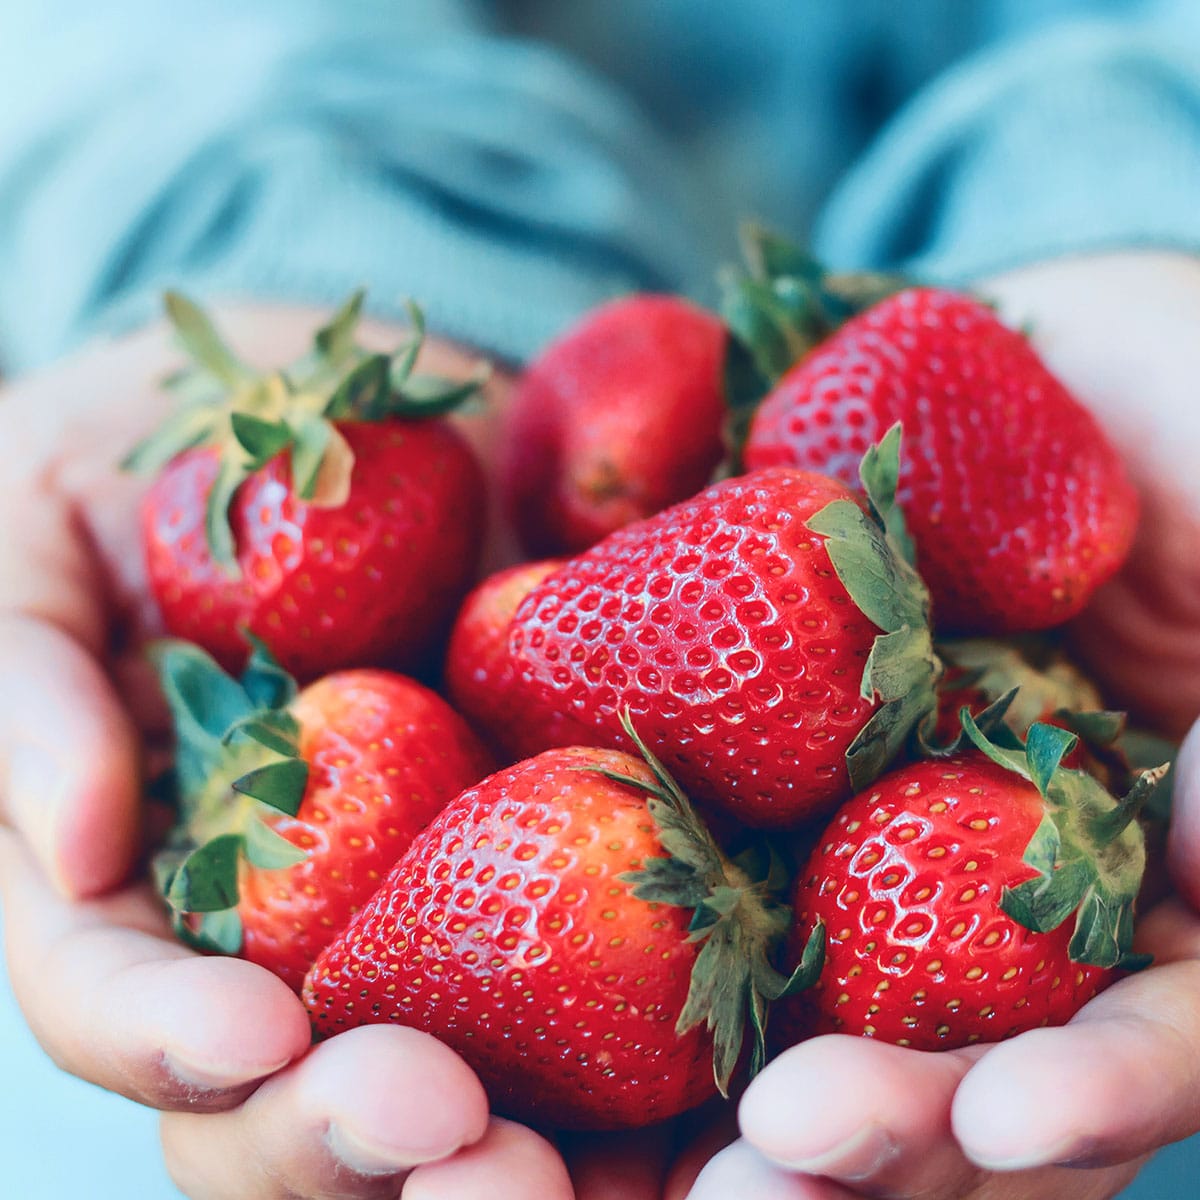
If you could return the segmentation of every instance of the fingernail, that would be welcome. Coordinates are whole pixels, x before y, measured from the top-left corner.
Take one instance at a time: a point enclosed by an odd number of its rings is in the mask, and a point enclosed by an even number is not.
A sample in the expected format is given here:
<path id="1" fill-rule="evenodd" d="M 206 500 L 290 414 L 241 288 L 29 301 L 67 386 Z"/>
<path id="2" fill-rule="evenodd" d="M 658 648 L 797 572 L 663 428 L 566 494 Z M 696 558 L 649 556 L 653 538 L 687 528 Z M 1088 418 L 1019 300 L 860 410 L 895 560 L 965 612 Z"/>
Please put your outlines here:
<path id="1" fill-rule="evenodd" d="M 829 1176 L 845 1182 L 853 1182 L 870 1179 L 880 1171 L 899 1154 L 899 1145 L 887 1130 L 874 1123 L 861 1129 L 849 1138 L 823 1152 L 801 1158 L 791 1158 L 785 1161 L 775 1156 L 771 1156 L 779 1165 L 802 1174 Z"/>
<path id="2" fill-rule="evenodd" d="M 267 1078 L 285 1067 L 290 1060 L 286 1059 L 274 1065 L 238 1065 L 210 1062 L 202 1062 L 186 1054 L 175 1051 L 163 1052 L 163 1065 L 176 1080 L 190 1087 L 212 1090 L 230 1090 Z"/>
<path id="3" fill-rule="evenodd" d="M 1072 1136 L 1043 1147 L 1025 1146 L 1019 1153 L 991 1155 L 965 1146 L 969 1159 L 984 1169 L 999 1172 L 1021 1171 L 1053 1165 L 1071 1166 L 1085 1164 L 1076 1161 L 1086 1149 L 1077 1138 Z"/>
<path id="4" fill-rule="evenodd" d="M 336 1158 L 353 1171 L 363 1175 L 390 1175 L 425 1163 L 437 1161 L 447 1157 L 460 1148 L 457 1144 L 434 1151 L 381 1145 L 345 1128 L 336 1122 L 331 1122 L 326 1137 L 327 1145 Z"/>

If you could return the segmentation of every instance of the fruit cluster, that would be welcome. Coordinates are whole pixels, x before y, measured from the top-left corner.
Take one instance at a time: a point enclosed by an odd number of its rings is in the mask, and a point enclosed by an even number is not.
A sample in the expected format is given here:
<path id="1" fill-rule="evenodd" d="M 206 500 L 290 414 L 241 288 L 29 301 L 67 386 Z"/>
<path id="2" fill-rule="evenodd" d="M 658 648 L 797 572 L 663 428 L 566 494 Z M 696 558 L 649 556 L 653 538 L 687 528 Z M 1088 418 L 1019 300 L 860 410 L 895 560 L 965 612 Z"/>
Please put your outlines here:
<path id="1" fill-rule="evenodd" d="M 277 973 L 302 995 L 319 1038 L 372 1021 L 421 1027 L 456 1048 L 480 1075 L 498 1111 L 560 1127 L 621 1128 L 657 1121 L 705 1101 L 781 1043 L 835 1030 L 925 1049 L 952 1048 L 1066 1020 L 1121 972 L 1144 965 L 1132 952 L 1134 908 L 1147 858 L 1139 813 L 1164 776 L 1130 767 L 1114 715 L 1047 633 L 1081 611 L 1130 550 L 1138 504 L 1116 449 L 1030 346 L 976 298 L 878 277 L 833 277 L 783 241 L 756 234 L 747 272 L 729 278 L 722 319 L 671 296 L 635 296 L 598 309 L 526 368 L 505 419 L 499 470 L 505 504 L 533 560 L 474 583 L 485 525 L 485 476 L 451 414 L 481 386 L 415 375 L 423 328 L 414 309 L 412 340 L 388 356 L 357 344 L 358 295 L 320 332 L 303 360 L 264 374 L 239 362 L 196 306 L 174 295 L 167 307 L 195 364 L 171 381 L 185 403 L 130 463 L 156 473 L 142 510 L 148 576 L 173 639 L 154 651 L 176 726 L 175 827 L 155 860 L 157 879 L 180 936 L 204 950 L 240 954 Z"/>

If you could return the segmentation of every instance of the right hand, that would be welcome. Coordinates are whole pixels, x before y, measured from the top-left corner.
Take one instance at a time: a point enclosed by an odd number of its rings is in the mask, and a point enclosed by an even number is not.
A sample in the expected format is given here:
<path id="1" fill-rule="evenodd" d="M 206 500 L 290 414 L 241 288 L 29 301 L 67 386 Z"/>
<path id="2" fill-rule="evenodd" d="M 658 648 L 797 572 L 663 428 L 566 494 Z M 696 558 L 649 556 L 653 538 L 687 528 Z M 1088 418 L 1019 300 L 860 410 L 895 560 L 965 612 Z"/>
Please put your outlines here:
<path id="1" fill-rule="evenodd" d="M 379 1027 L 358 1030 L 311 1049 L 307 1017 L 297 997 L 273 975 L 243 960 L 197 956 L 172 938 L 162 907 L 137 875 L 142 843 L 141 781 L 145 762 L 165 745 L 163 714 L 141 650 L 156 629 L 142 578 L 137 511 L 142 482 L 121 475 L 115 464 L 160 417 L 164 403 L 156 383 L 178 361 L 161 326 L 89 350 L 0 393 L 0 872 L 12 986 L 34 1033 L 61 1068 L 159 1110 L 168 1169 L 184 1192 L 200 1200 L 397 1196 L 442 1200 L 470 1197 L 567 1199 L 572 1195 L 563 1161 L 545 1140 L 518 1125 L 489 1119 L 484 1091 L 464 1063 L 432 1038 L 410 1029 Z M 299 354 L 315 319 L 312 312 L 258 308 L 237 313 L 247 357 L 273 362 Z M 434 345 L 423 365 L 451 375 L 470 365 L 459 352 Z M 401 331 L 377 327 L 374 334 L 396 341 Z"/>

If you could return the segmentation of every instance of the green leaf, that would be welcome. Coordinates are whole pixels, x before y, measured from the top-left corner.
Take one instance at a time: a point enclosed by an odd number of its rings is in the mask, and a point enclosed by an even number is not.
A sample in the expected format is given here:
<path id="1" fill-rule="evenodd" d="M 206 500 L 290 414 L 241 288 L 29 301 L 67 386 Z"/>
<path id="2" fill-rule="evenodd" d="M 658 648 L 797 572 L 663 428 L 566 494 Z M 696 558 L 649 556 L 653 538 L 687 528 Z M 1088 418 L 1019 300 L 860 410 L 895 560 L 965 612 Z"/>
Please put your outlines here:
<path id="1" fill-rule="evenodd" d="M 241 917 L 237 909 L 228 909 L 223 911 L 204 913 L 195 929 L 178 913 L 173 923 L 175 931 L 181 940 L 196 949 L 204 952 L 236 955 L 241 951 L 244 937 Z"/>
<path id="2" fill-rule="evenodd" d="M 228 573 L 236 576 L 239 572 L 236 546 L 229 513 L 236 492 L 253 471 L 253 466 L 240 457 L 236 458 L 224 457 L 221 462 L 217 476 L 207 497 L 205 528 L 209 549 L 215 563 Z"/>
<path id="3" fill-rule="evenodd" d="M 151 475 L 156 474 L 177 457 L 188 450 L 210 442 L 215 435 L 219 418 L 211 409 L 203 407 L 188 407 L 173 412 L 157 430 L 137 445 L 120 463 L 122 469 L 136 474 Z"/>
<path id="4" fill-rule="evenodd" d="M 251 864 L 265 870 L 285 869 L 305 860 L 308 856 L 305 851 L 296 846 L 259 819 L 252 819 L 245 827 L 245 854 Z"/>
<path id="5" fill-rule="evenodd" d="M 228 730 L 223 740 L 228 744 L 238 738 L 249 739 L 270 750 L 289 757 L 295 757 L 298 752 L 299 725 L 289 714 L 282 712 L 268 712 L 260 713 L 239 722 Z"/>
<path id="6" fill-rule="evenodd" d="M 287 758 L 256 769 L 235 780 L 232 785 L 235 791 L 250 796 L 271 807 L 294 817 L 303 799 L 308 780 L 308 764 L 301 759 Z"/>
<path id="7" fill-rule="evenodd" d="M 887 539 L 909 565 L 916 563 L 915 546 L 909 534 L 902 509 L 895 501 L 900 471 L 900 453 L 902 426 L 898 421 L 885 434 L 880 442 L 868 448 L 861 461 L 859 475 L 874 515 L 884 529 Z"/>
<path id="8" fill-rule="evenodd" d="M 167 904 L 178 911 L 192 913 L 213 912 L 234 907 L 238 901 L 238 861 L 244 843 L 241 834 L 229 834 L 220 836 L 194 850 L 175 871 L 166 895 Z"/>
<path id="9" fill-rule="evenodd" d="M 424 343 L 426 329 L 424 315 L 420 307 L 411 300 L 407 300 L 406 305 L 410 320 L 411 330 L 409 339 L 394 353 L 391 371 L 392 387 L 397 390 L 401 388 L 411 375 Z"/>
<path id="10" fill-rule="evenodd" d="M 1071 961 L 1107 968 L 1117 966 L 1130 951 L 1133 937 L 1132 907 L 1107 895 L 1099 888 L 1094 888 L 1084 897 L 1080 906 L 1075 929 L 1068 951 Z"/>
<path id="11" fill-rule="evenodd" d="M 206 653 L 192 644 L 178 640 L 162 640 L 150 646 L 150 656 L 172 716 L 176 739 L 176 772 L 181 792 L 187 800 L 198 795 L 223 757 L 221 742 L 228 729 L 253 713 L 253 706 L 243 689 Z"/>
<path id="12" fill-rule="evenodd" d="M 260 467 L 287 447 L 292 439 L 292 432 L 284 422 L 265 420 L 247 413 L 236 411 L 231 414 L 231 424 L 234 435 L 238 442 L 248 454 L 256 467 Z"/>
<path id="13" fill-rule="evenodd" d="M 242 630 L 243 635 L 253 649 L 241 680 L 242 686 L 256 707 L 264 709 L 280 709 L 291 703 L 297 694 L 297 683 L 282 667 L 272 654 L 266 643 L 248 630 Z"/>
<path id="14" fill-rule="evenodd" d="M 353 355 L 356 349 L 356 335 L 367 290 L 360 288 L 351 294 L 330 320 L 315 333 L 313 341 L 315 354 L 333 367 L 337 367 Z"/>
<path id="15" fill-rule="evenodd" d="M 367 356 L 344 377 L 331 396 L 323 411 L 324 415 L 331 420 L 350 418 L 370 421 L 379 419 L 386 412 L 390 393 L 389 369 L 391 360 L 384 354 L 373 354 Z"/>
<path id="16" fill-rule="evenodd" d="M 1055 720 L 1076 734 L 1086 745 L 1094 747 L 1105 747 L 1113 745 L 1123 734 L 1127 718 L 1125 712 L 1098 710 L 1100 711 L 1074 711 L 1064 708 L 1060 708 L 1055 711 Z"/>
<path id="17" fill-rule="evenodd" d="M 298 497 L 309 501 L 313 497 L 325 453 L 333 436 L 333 426 L 325 418 L 309 416 L 292 421 L 292 428 L 295 439 L 291 458 L 293 490 Z"/>
<path id="18" fill-rule="evenodd" d="M 167 317 L 180 341 L 191 357 L 230 389 L 250 378 L 251 374 L 230 350 L 201 308 L 182 294 L 172 291 L 165 294 L 164 301 Z"/>
<path id="19" fill-rule="evenodd" d="M 934 652 L 928 628 L 923 625 L 915 629 L 906 628 L 876 637 L 862 676 L 861 693 L 866 699 L 877 698 L 883 701 L 857 735 L 846 752 L 845 759 L 854 789 L 859 792 L 870 785 L 899 755 L 911 733 L 920 728 L 936 707 L 935 682 L 940 672 L 940 664 Z"/>
<path id="20" fill-rule="evenodd" d="M 959 711 L 963 730 L 972 744 L 994 762 L 1033 783 L 1033 778 L 1023 750 L 1010 750 L 989 740 L 978 727 L 968 708 L 964 707 Z"/>
<path id="21" fill-rule="evenodd" d="M 457 381 L 431 375 L 410 376 L 402 384 L 392 380 L 393 393 L 384 406 L 385 415 L 406 419 L 423 420 L 446 414 L 460 408 L 465 401 L 475 395 L 491 376 L 490 366 L 482 364 L 465 380 Z"/>
<path id="22" fill-rule="evenodd" d="M 799 244 L 773 232 L 759 223 L 751 221 L 741 224 L 739 238 L 743 255 L 749 269 L 756 280 L 769 281 L 784 276 L 797 277 L 812 284 L 820 283 L 825 273 L 822 264 Z"/>
<path id="23" fill-rule="evenodd" d="M 825 546 L 837 574 L 856 605 L 871 622 L 886 632 L 895 632 L 903 627 L 918 628 L 927 624 L 924 589 L 914 591 L 910 585 L 910 571 L 901 570 L 900 562 L 889 546 L 884 532 L 872 518 L 851 500 L 834 500 L 805 522 L 808 529 L 825 537 Z"/>
<path id="24" fill-rule="evenodd" d="M 782 299 L 769 284 L 761 281 L 727 274 L 722 281 L 721 314 L 727 326 L 748 352 L 757 371 L 772 384 L 777 380 L 816 343 L 808 332 L 795 329 L 798 302 L 795 294 Z"/>
<path id="25" fill-rule="evenodd" d="M 1045 933 L 1056 929 L 1076 910 L 1095 877 L 1095 872 L 1084 861 L 1076 860 L 1053 872 L 1051 876 L 1028 881 L 1014 888 L 1004 889 L 1000 903 L 1002 910 L 1021 925 L 1036 932 Z"/>
<path id="26" fill-rule="evenodd" d="M 640 869 L 623 873 L 617 876 L 618 881 L 632 883 L 635 897 L 651 903 L 664 903 L 679 907 L 694 908 L 702 903 L 708 893 L 707 883 L 690 865 L 673 858 L 661 858 L 655 857 L 643 861 Z"/>
<path id="27" fill-rule="evenodd" d="M 1059 768 L 1062 759 L 1074 749 L 1079 740 L 1077 736 L 1064 729 L 1039 722 L 1030 727 L 1026 736 L 1025 753 L 1029 776 L 1043 796 L 1047 795 L 1052 777 Z"/>

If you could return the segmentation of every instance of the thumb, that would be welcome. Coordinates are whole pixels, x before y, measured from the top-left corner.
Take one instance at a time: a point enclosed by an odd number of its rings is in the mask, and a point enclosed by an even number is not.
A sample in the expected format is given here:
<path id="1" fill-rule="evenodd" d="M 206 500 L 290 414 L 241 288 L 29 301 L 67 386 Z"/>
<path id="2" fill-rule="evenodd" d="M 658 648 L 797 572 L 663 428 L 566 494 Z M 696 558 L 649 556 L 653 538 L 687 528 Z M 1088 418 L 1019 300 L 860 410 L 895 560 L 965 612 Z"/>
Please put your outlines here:
<path id="1" fill-rule="evenodd" d="M 0 817 L 23 833 L 51 880 L 66 896 L 78 898 L 100 894 L 124 880 L 137 850 L 139 823 L 139 745 L 132 723 L 99 664 L 79 643 L 59 628 L 29 617 L 0 615 Z"/>

